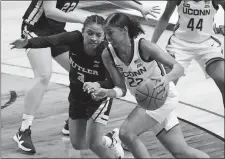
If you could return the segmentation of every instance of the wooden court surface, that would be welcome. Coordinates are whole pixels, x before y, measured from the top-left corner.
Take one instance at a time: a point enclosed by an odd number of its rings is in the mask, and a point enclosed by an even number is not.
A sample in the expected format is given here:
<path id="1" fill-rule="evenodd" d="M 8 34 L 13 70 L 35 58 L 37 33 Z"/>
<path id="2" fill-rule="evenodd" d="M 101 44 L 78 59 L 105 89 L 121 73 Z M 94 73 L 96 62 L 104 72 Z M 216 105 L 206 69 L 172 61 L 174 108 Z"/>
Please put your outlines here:
<path id="1" fill-rule="evenodd" d="M 40 108 L 39 109 L 34 120 L 32 130 L 32 138 L 37 151 L 35 155 L 30 155 L 22 153 L 17 147 L 16 143 L 12 139 L 13 136 L 17 131 L 20 126 L 23 107 L 23 103 L 25 91 L 28 88 L 32 85 L 32 80 L 27 78 L 13 75 L 1 74 L 2 84 L 2 105 L 10 99 L 9 91 L 14 90 L 17 94 L 17 98 L 14 103 L 1 110 L 1 158 L 62 158 L 74 157 L 78 154 L 73 150 L 68 137 L 66 137 L 61 134 L 61 130 L 68 115 L 68 103 L 67 98 L 69 90 L 67 86 L 51 83 Z M 224 158 L 224 139 L 223 141 L 210 134 L 205 131 L 182 121 L 180 121 L 183 133 L 188 144 L 193 147 L 201 150 L 209 154 L 213 158 Z M 132 110 L 135 106 L 135 104 L 122 100 L 114 99 L 109 121 L 105 131 L 109 131 L 121 125 L 126 117 Z M 145 143 L 152 157 L 157 158 L 172 158 L 171 154 L 162 146 L 152 132 L 150 131 L 140 136 L 141 140 Z M 85 158 L 97 158 L 90 150 L 85 153 Z M 132 155 L 126 152 L 126 157 L 132 157 Z"/>

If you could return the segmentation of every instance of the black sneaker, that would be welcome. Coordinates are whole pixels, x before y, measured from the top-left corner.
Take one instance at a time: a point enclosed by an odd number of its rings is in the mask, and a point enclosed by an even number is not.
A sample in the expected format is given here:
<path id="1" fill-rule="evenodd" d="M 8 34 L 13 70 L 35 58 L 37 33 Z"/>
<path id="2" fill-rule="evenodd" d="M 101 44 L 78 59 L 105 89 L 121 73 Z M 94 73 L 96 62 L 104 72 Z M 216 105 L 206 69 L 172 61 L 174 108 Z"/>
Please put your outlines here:
<path id="1" fill-rule="evenodd" d="M 69 131 L 68 118 L 65 122 L 64 128 L 62 129 L 62 133 L 65 135 L 69 135 Z"/>
<path id="2" fill-rule="evenodd" d="M 17 142 L 19 148 L 24 151 L 27 152 L 32 153 L 36 153 L 35 147 L 34 146 L 32 142 L 31 135 L 31 131 L 30 127 L 24 131 L 22 131 L 19 129 L 18 133 L 15 134 L 13 138 L 15 142 Z"/>

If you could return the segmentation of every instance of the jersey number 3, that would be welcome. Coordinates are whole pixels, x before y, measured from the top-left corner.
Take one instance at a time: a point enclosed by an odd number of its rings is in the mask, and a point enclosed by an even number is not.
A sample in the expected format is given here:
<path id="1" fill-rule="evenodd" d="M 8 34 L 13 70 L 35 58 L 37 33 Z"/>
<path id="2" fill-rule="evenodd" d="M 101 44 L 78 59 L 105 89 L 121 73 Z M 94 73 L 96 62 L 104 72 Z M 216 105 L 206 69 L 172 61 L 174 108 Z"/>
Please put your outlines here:
<path id="1" fill-rule="evenodd" d="M 198 20 L 197 24 L 195 28 L 195 23 L 194 18 L 191 18 L 187 26 L 187 28 L 191 29 L 193 31 L 195 29 L 200 29 L 198 30 L 202 31 L 203 25 L 203 19 L 199 19 L 199 22 Z"/>

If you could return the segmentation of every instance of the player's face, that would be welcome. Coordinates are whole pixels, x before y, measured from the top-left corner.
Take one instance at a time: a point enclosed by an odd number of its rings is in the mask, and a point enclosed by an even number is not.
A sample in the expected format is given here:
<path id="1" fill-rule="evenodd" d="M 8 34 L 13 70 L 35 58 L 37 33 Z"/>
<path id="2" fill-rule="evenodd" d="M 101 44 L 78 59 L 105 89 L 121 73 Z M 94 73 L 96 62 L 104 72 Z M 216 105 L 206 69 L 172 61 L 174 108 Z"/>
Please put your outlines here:
<path id="1" fill-rule="evenodd" d="M 122 29 L 117 27 L 106 26 L 105 28 L 104 26 L 104 30 L 106 37 L 107 41 L 111 43 L 114 48 L 121 47 L 119 46 L 123 45 L 125 36 L 127 35 L 125 34 L 124 33 L 125 30 Z"/>
<path id="2" fill-rule="evenodd" d="M 89 46 L 91 48 L 96 48 L 104 39 L 104 33 L 102 25 L 100 25 L 95 23 L 93 24 L 87 25 L 84 30 L 83 34 L 84 40 L 84 44 Z"/>

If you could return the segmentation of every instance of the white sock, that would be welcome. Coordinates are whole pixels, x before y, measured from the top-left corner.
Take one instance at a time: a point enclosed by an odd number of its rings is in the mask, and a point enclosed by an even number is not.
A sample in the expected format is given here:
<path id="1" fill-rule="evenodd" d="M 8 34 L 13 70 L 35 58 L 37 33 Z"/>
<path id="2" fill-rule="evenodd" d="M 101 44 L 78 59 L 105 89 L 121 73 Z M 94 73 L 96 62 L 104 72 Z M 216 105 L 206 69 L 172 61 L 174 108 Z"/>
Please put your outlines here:
<path id="1" fill-rule="evenodd" d="M 103 136 L 102 139 L 103 145 L 107 146 L 105 147 L 110 147 L 111 146 L 113 141 L 112 140 L 112 139 L 107 136 Z"/>
<path id="2" fill-rule="evenodd" d="M 34 117 L 33 115 L 23 114 L 23 119 L 21 127 L 22 132 L 23 131 L 29 128 L 30 125 L 31 127 Z"/>

